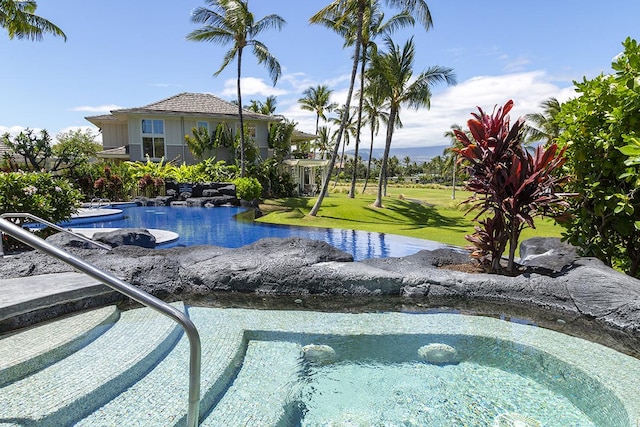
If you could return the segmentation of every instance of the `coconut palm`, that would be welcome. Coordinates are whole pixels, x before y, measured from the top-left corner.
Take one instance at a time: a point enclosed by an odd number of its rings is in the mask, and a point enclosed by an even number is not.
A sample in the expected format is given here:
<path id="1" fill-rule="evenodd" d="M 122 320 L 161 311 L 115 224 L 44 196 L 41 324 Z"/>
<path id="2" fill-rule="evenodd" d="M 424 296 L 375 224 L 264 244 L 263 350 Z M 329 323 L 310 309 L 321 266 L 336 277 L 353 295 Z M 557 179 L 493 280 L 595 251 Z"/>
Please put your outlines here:
<path id="1" fill-rule="evenodd" d="M 304 97 L 299 99 L 298 102 L 302 110 L 311 111 L 316 114 L 316 120 L 315 133 L 318 134 L 319 130 L 319 119 L 327 120 L 326 113 L 331 112 L 337 108 L 337 103 L 330 102 L 330 97 L 333 91 L 329 89 L 326 85 L 319 85 L 315 87 L 310 87 L 303 92 Z"/>
<path id="2" fill-rule="evenodd" d="M 560 126 L 556 123 L 555 118 L 561 110 L 561 104 L 554 96 L 539 104 L 543 111 L 539 113 L 526 114 L 525 119 L 534 125 L 525 124 L 525 134 L 526 142 L 530 143 L 545 140 L 548 145 L 556 141 L 561 132 Z"/>
<path id="3" fill-rule="evenodd" d="M 338 181 L 340 173 L 344 167 L 345 161 L 344 153 L 345 151 L 345 147 L 349 145 L 350 141 L 350 136 L 356 136 L 356 125 L 352 111 L 347 110 L 344 107 L 336 109 L 337 117 L 330 118 L 330 122 L 339 126 L 346 121 L 346 130 L 344 134 L 342 146 L 342 152 L 340 157 L 341 161 L 334 185 L 334 188 Z M 333 134 L 333 138 L 337 138 L 338 130 Z"/>
<path id="4" fill-rule="evenodd" d="M 388 121 L 389 115 L 384 109 L 383 101 L 375 92 L 373 93 L 365 89 L 366 96 L 365 96 L 363 104 L 363 111 L 365 115 L 365 120 L 369 127 L 370 131 L 370 143 L 369 156 L 366 170 L 365 181 L 362 192 L 363 194 L 365 192 L 367 187 L 371 169 L 372 155 L 373 151 L 374 137 L 378 134 L 381 120 L 385 125 Z"/>
<path id="5" fill-rule="evenodd" d="M 330 4 L 310 18 L 310 22 L 323 24 L 326 17 L 336 17 L 336 25 L 341 25 L 345 22 L 356 22 L 356 26 L 353 61 L 349 87 L 344 108 L 349 109 L 359 62 L 361 49 L 364 18 L 366 11 L 371 9 L 372 5 L 377 4 L 376 0 L 333 0 Z M 433 25 L 429 8 L 424 0 L 384 0 L 388 6 L 405 11 L 409 11 L 427 30 Z M 332 157 L 329 164 L 329 171 L 334 167 L 340 143 L 347 124 L 345 120 L 341 125 L 336 140 Z M 314 205 L 309 214 L 313 216 L 317 215 L 328 188 L 328 180 L 326 180 Z"/>
<path id="6" fill-rule="evenodd" d="M 357 166 L 363 115 L 365 72 L 370 54 L 377 51 L 377 46 L 374 39 L 383 34 L 391 34 L 397 29 L 410 25 L 414 25 L 415 20 L 409 11 L 403 11 L 386 21 L 384 14 L 380 9 L 379 1 L 372 1 L 366 10 L 363 19 L 361 38 L 362 53 L 360 57 L 360 88 L 358 96 L 358 101 L 354 155 L 354 165 L 349 194 L 349 198 L 355 197 L 355 188 L 357 177 Z M 335 31 L 345 39 L 344 47 L 352 47 L 357 41 L 357 29 L 353 22 L 342 20 L 340 16 L 336 17 L 325 16 L 322 23 Z"/>
<path id="7" fill-rule="evenodd" d="M 33 41 L 38 41 L 42 40 L 45 33 L 49 33 L 55 36 L 60 36 L 66 41 L 66 36 L 61 29 L 46 19 L 34 14 L 37 8 L 37 4 L 35 0 L 0 0 L 0 26 L 6 29 L 8 33 L 9 39 L 29 39 Z"/>
<path id="8" fill-rule="evenodd" d="M 264 102 L 254 99 L 250 100 L 250 104 L 244 108 L 254 112 L 265 115 L 273 115 L 275 112 L 277 104 L 276 96 L 268 96 Z"/>
<path id="9" fill-rule="evenodd" d="M 395 44 L 388 35 L 385 39 L 388 52 L 372 56 L 371 67 L 368 71 L 368 76 L 371 81 L 370 89 L 389 102 L 390 107 L 385 146 L 379 178 L 377 196 L 374 207 L 382 207 L 383 186 L 386 179 L 387 163 L 395 125 L 402 104 L 416 109 L 423 107 L 430 108 L 431 92 L 431 87 L 438 83 L 444 82 L 450 85 L 457 83 L 452 69 L 439 66 L 434 66 L 419 74 L 414 81 L 413 74 L 413 66 L 415 55 L 415 47 L 412 39 L 407 40 L 403 48 Z"/>
<path id="10" fill-rule="evenodd" d="M 241 87 L 242 54 L 245 47 L 250 46 L 259 63 L 265 65 L 275 86 L 281 74 L 281 68 L 279 62 L 269 51 L 266 45 L 255 38 L 264 31 L 273 28 L 280 30 L 286 22 L 283 18 L 275 14 L 268 15 L 256 21 L 248 6 L 248 0 L 204 0 L 211 8 L 199 7 L 194 10 L 191 17 L 192 22 L 205 25 L 187 35 L 187 40 L 213 42 L 220 45 L 231 45 L 230 49 L 225 53 L 221 67 L 213 75 L 218 75 L 237 57 L 237 101 L 240 126 L 240 156 L 241 176 L 245 176 L 245 162 L 244 155 L 245 137 L 242 106 Z"/>
<path id="11" fill-rule="evenodd" d="M 463 148 L 462 144 L 457 138 L 455 134 L 456 131 L 468 133 L 470 132 L 467 130 L 463 130 L 461 126 L 457 124 L 450 125 L 450 130 L 444 133 L 444 136 L 450 140 L 451 144 L 449 147 L 445 148 L 443 153 L 446 157 L 445 165 L 445 169 L 452 168 L 452 200 L 455 200 L 457 168 L 457 154 L 456 149 Z"/>
<path id="12" fill-rule="evenodd" d="M 318 149 L 321 157 L 324 161 L 326 155 L 330 150 L 330 129 L 326 126 L 322 126 L 324 127 L 320 127 L 317 133 L 318 137 L 314 144 L 314 149 Z"/>

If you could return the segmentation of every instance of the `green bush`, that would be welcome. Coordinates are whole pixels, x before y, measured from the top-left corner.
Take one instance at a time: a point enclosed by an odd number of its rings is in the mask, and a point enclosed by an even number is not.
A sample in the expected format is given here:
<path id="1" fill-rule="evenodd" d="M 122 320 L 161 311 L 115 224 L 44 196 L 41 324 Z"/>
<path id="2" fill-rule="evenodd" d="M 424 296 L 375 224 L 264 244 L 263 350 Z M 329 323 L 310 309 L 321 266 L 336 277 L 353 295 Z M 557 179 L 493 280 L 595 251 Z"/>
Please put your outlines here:
<path id="1" fill-rule="evenodd" d="M 255 178 L 258 179 L 262 186 L 263 190 L 262 196 L 265 198 L 277 198 L 292 197 L 296 187 L 292 177 L 289 173 L 280 170 L 280 164 L 274 157 L 266 160 L 258 166 L 255 172 Z"/>
<path id="2" fill-rule="evenodd" d="M 58 223 L 70 219 L 71 215 L 76 211 L 82 196 L 80 192 L 72 187 L 66 180 L 54 177 L 50 173 L 38 172 L 12 172 L 10 173 L 0 173 L 0 214 L 7 213 L 29 213 L 54 223 Z"/>
<path id="3" fill-rule="evenodd" d="M 557 143 L 567 148 L 567 170 L 573 176 L 568 191 L 577 195 L 571 198 L 565 238 L 571 243 L 581 248 L 584 256 L 592 256 L 635 277 L 640 277 L 640 163 L 634 161 L 634 141 L 640 138 L 640 46 L 635 40 L 628 38 L 623 44 L 625 50 L 613 60 L 612 66 L 614 73 L 575 83 L 579 96 L 563 104 L 556 120 L 561 132 Z"/>
<path id="4" fill-rule="evenodd" d="M 249 201 L 257 199 L 261 196 L 262 192 L 262 186 L 256 178 L 238 178 L 233 181 L 236 187 L 237 197 L 241 199 Z"/>

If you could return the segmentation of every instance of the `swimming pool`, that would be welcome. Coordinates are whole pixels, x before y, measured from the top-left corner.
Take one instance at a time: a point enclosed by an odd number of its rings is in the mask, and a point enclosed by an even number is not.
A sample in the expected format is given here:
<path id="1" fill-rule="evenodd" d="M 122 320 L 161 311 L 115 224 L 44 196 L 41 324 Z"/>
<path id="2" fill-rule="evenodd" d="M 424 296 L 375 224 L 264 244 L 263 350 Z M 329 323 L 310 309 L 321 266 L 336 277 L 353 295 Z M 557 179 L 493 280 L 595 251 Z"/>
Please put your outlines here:
<path id="1" fill-rule="evenodd" d="M 149 207 L 130 206 L 120 208 L 123 212 L 122 218 L 90 223 L 85 222 L 75 225 L 72 221 L 71 225 L 77 228 L 151 228 L 172 231 L 180 236 L 178 240 L 161 247 L 186 246 L 205 244 L 236 248 L 252 243 L 262 238 L 273 237 L 283 238 L 292 237 L 303 237 L 327 242 L 333 246 L 353 255 L 355 260 L 371 258 L 399 257 L 413 254 L 424 249 L 432 250 L 449 246 L 437 242 L 390 234 L 352 230 L 281 226 L 236 219 L 237 216 L 245 212 L 246 208 L 234 207 L 218 207 L 214 208 L 194 207 L 169 207 L 165 206 Z"/>
<path id="2" fill-rule="evenodd" d="M 510 322 L 494 318 L 451 313 L 332 313 L 296 310 L 266 310 L 218 308 L 186 304 L 184 308 L 199 330 L 202 341 L 201 426 L 317 427 L 336 426 L 449 427 L 454 426 L 521 427 L 635 427 L 640 420 L 640 395 L 636 392 L 640 376 L 640 361 L 597 344 L 527 324 Z M 82 348 L 32 372 L 25 378 L 0 386 L 0 424 L 97 426 L 102 425 L 181 426 L 186 412 L 188 341 L 170 322 L 149 308 L 126 310 L 98 325 L 99 331 Z M 456 351 L 456 358 L 447 363 L 432 363 L 420 350 L 434 344 L 446 344 Z M 322 363 L 307 356 L 310 345 L 329 347 L 334 353 Z M 56 332 L 51 326 L 40 334 L 39 343 Z M 23 333 L 38 334 L 38 327 Z M 23 342 L 20 335 L 8 338 Z"/>

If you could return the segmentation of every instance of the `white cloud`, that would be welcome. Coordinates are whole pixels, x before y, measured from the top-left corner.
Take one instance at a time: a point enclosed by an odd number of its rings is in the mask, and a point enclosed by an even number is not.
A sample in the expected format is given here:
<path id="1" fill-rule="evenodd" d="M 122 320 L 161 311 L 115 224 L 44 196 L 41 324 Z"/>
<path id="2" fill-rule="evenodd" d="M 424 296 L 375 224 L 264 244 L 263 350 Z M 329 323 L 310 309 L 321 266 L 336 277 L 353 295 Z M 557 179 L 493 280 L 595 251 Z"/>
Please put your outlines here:
<path id="1" fill-rule="evenodd" d="M 285 95 L 287 91 L 278 88 L 266 83 L 263 79 L 251 77 L 241 78 L 241 89 L 243 97 L 247 96 L 258 95 L 262 97 Z M 222 96 L 235 98 L 237 94 L 237 79 L 229 79 L 224 82 L 224 88 L 222 92 Z"/>
<path id="2" fill-rule="evenodd" d="M 109 105 L 89 106 L 80 106 L 71 108 L 70 111 L 78 112 L 97 113 L 108 113 L 113 110 L 124 108 L 114 104 L 107 104 Z"/>
<path id="3" fill-rule="evenodd" d="M 431 110 L 421 109 L 417 111 L 403 108 L 400 116 L 405 128 L 395 130 L 393 142 L 394 147 L 412 147 L 442 145 L 450 144 L 444 136 L 452 124 L 465 125 L 479 105 L 485 112 L 491 113 L 496 105 L 501 106 L 511 98 L 515 105 L 510 114 L 513 121 L 526 114 L 541 111 L 540 104 L 550 97 L 556 97 L 562 102 L 576 95 L 572 87 L 560 87 L 552 82 L 548 75 L 543 70 L 523 73 L 515 73 L 497 76 L 477 76 L 435 93 L 431 99 Z M 384 132 L 382 129 L 374 145 L 379 148 L 384 146 Z"/>
<path id="4" fill-rule="evenodd" d="M 512 59 L 508 57 L 505 58 L 506 63 L 504 67 L 504 71 L 509 73 L 518 72 L 525 70 L 527 65 L 531 62 L 529 58 L 522 56 Z"/>
<path id="5" fill-rule="evenodd" d="M 4 134 L 8 133 L 12 136 L 15 136 L 27 129 L 26 127 L 16 125 L 14 126 L 9 126 L 11 127 L 4 126 L 0 126 L 0 135 L 4 135 Z M 39 133 L 41 129 L 37 128 L 29 128 L 35 132 Z"/>

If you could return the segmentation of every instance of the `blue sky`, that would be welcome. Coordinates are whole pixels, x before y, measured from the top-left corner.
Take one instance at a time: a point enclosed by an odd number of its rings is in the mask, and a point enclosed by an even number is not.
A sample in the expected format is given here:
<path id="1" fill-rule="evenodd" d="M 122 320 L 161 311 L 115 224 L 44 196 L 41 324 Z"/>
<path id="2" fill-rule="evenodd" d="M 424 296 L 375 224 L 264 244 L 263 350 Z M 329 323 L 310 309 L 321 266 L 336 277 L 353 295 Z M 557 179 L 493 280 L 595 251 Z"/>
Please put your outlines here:
<path id="1" fill-rule="evenodd" d="M 213 77 L 228 47 L 186 41 L 185 36 L 199 26 L 190 22 L 190 13 L 196 7 L 205 5 L 203 0 L 158 1 L 144 0 L 113 0 L 106 2 L 87 0 L 39 0 L 37 13 L 61 27 L 68 37 L 67 42 L 49 35 L 41 42 L 9 40 L 4 30 L 0 29 L 0 132 L 16 133 L 24 128 L 46 129 L 53 135 L 78 127 L 91 127 L 85 116 L 107 113 L 110 109 L 142 106 L 182 92 L 212 93 L 230 101 L 235 98 L 236 67 L 233 63 L 219 76 Z M 416 74 L 432 65 L 452 67 L 457 75 L 458 85 L 453 87 L 435 86 L 430 110 L 403 109 L 400 114 L 405 127 L 394 134 L 394 147 L 414 147 L 448 144 L 443 135 L 454 122 L 463 125 L 478 105 L 487 110 L 512 98 L 516 103 L 512 118 L 539 110 L 539 103 L 552 96 L 565 100 L 574 95 L 572 81 L 610 72 L 611 59 L 622 50 L 621 43 L 628 35 L 640 41 L 640 2 L 636 0 L 605 2 L 571 0 L 526 2 L 499 0 L 480 2 L 469 0 L 439 0 L 428 2 L 435 26 L 428 32 L 418 27 L 395 34 L 394 38 L 400 45 L 413 35 L 417 53 L 415 67 Z M 300 109 L 297 101 L 305 89 L 322 83 L 335 91 L 333 101 L 344 104 L 348 86 L 352 50 L 342 50 L 342 41 L 326 28 L 308 24 L 308 18 L 327 4 L 329 0 L 250 0 L 250 7 L 257 19 L 274 12 L 288 21 L 283 30 L 264 33 L 260 38 L 281 63 L 283 73 L 276 87 L 272 86 L 266 71 L 249 53 L 243 59 L 243 102 L 277 95 L 277 113 L 296 121 L 300 130 L 311 132 L 315 130 L 315 115 Z M 376 147 L 384 146 L 384 130 L 376 138 Z"/>

